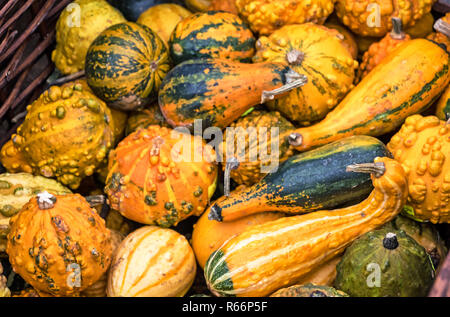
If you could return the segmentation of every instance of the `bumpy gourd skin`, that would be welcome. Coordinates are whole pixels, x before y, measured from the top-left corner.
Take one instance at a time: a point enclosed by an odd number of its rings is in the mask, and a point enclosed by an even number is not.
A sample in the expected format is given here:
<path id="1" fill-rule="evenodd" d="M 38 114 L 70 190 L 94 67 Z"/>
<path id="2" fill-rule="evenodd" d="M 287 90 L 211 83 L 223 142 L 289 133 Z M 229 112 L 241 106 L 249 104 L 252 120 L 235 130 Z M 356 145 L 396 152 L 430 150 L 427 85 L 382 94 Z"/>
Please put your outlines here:
<path id="1" fill-rule="evenodd" d="M 337 275 L 335 283 L 335 287 L 354 297 L 422 297 L 427 295 L 428 290 L 432 284 L 435 275 L 432 263 L 424 248 L 403 231 L 397 231 L 386 228 L 367 233 L 354 242 L 346 251 L 341 261 L 337 267 Z M 384 240 L 389 232 L 396 235 L 398 246 L 394 249 L 389 249 L 384 246 Z M 371 287 L 368 281 L 376 282 L 376 265 L 378 265 L 380 276 L 380 285 Z"/>
<path id="2" fill-rule="evenodd" d="M 324 0 L 310 0 L 306 1 L 288 0 L 236 0 L 236 5 L 240 15 L 247 21 L 254 32 L 263 35 L 267 35 L 285 25 L 292 24 L 301 24 L 306 22 L 323 23 L 326 19 L 334 10 L 334 1 Z"/>
<path id="3" fill-rule="evenodd" d="M 31 167 L 21 151 L 16 148 L 12 140 L 8 140 L 3 146 L 0 151 L 0 161 L 7 171 L 11 173 L 24 172 L 29 173 L 33 173 L 33 168 Z"/>
<path id="4" fill-rule="evenodd" d="M 279 151 L 275 158 L 280 163 L 295 154 L 289 144 L 287 139 L 279 137 L 277 140 L 272 140 L 271 135 L 271 128 L 278 128 L 279 135 L 287 131 L 294 129 L 294 127 L 288 120 L 281 116 L 279 112 L 273 111 L 269 112 L 262 110 L 255 110 L 231 124 L 230 127 L 236 129 L 236 135 L 232 144 L 237 155 L 240 147 L 245 146 L 245 159 L 241 161 L 238 168 L 231 171 L 231 178 L 239 184 L 244 184 L 248 186 L 255 184 L 268 173 L 261 173 L 261 165 L 269 166 L 273 159 L 271 158 L 272 148 L 272 142 L 278 141 L 278 146 L 273 147 Z M 250 134 L 245 135 L 245 142 L 241 143 L 242 137 L 239 137 L 239 128 L 245 129 L 243 131 L 249 133 L 250 129 L 255 128 L 255 132 L 257 136 L 257 143 L 250 141 Z M 222 148 L 225 158 L 224 162 L 228 161 L 227 150 L 227 142 L 232 142 L 232 139 L 227 139 L 227 135 L 232 136 L 225 133 Z M 254 161 L 249 159 L 250 153 L 257 153 L 257 160 Z M 259 133 L 261 128 L 266 128 L 267 133 L 266 140 L 264 140 L 264 134 Z M 225 164 L 222 164 L 223 169 L 225 169 Z"/>
<path id="5" fill-rule="evenodd" d="M 298 73 L 307 76 L 308 82 L 302 87 L 296 89 L 287 94 L 267 103 L 270 109 L 279 111 L 289 119 L 298 122 L 302 125 L 308 125 L 321 119 L 341 101 L 349 90 L 353 88 L 354 71 L 359 65 L 353 58 L 338 31 L 311 23 L 306 23 L 301 25 L 288 25 L 274 32 L 268 37 L 260 37 L 256 44 L 257 52 L 253 59 L 254 62 L 263 62 L 268 61 L 288 64 Z"/>
<path id="6" fill-rule="evenodd" d="M 0 298 L 3 297 L 9 297 L 11 296 L 11 292 L 10 291 L 6 285 L 7 279 L 3 274 L 2 276 L 3 270 L 3 268 L 1 262 L 0 264 Z"/>
<path id="7" fill-rule="evenodd" d="M 281 289 L 271 295 L 270 297 L 349 297 L 346 293 L 328 286 L 316 285 L 311 283 L 304 285 L 296 285 L 286 288 Z"/>
<path id="8" fill-rule="evenodd" d="M 13 174 L 5 173 L 0 175 L 0 252 L 5 251 L 6 245 L 6 236 L 10 229 L 9 222 L 10 218 L 19 212 L 24 205 L 33 197 L 38 193 L 43 191 L 47 191 L 55 195 L 69 194 L 71 191 L 53 179 L 49 179 L 41 176 L 36 176 L 26 173 L 19 173 Z"/>
<path id="9" fill-rule="evenodd" d="M 95 211 L 83 197 L 77 194 L 70 194 L 62 196 L 55 195 L 56 201 L 51 209 L 40 209 L 37 197 L 31 199 L 16 216 L 11 219 L 11 230 L 8 236 L 7 252 L 9 256 L 9 260 L 15 272 L 38 291 L 46 292 L 58 296 L 78 296 L 80 292 L 95 283 L 107 271 L 112 259 L 112 247 L 110 231 L 105 227 L 104 221 Z M 81 280 L 76 279 L 77 273 L 81 274 Z"/>
<path id="10" fill-rule="evenodd" d="M 341 21 L 353 31 L 357 34 L 364 36 L 381 37 L 387 34 L 392 28 L 391 17 L 399 17 L 405 27 L 411 27 L 425 14 L 430 12 L 434 0 L 410 0 L 406 1 L 402 0 L 336 0 L 336 12 Z M 379 12 L 379 21 L 375 20 Z"/>
<path id="11" fill-rule="evenodd" d="M 408 175 L 409 192 L 408 203 L 413 209 L 413 217 L 422 221 L 430 221 L 433 223 L 450 223 L 450 161 L 448 158 L 450 151 L 450 144 L 448 141 L 450 137 L 450 128 L 445 122 L 434 116 L 423 117 L 419 114 L 408 117 L 398 133 L 394 135 L 388 144 L 388 148 L 393 154 L 395 159 L 400 162 Z"/>
<path id="12" fill-rule="evenodd" d="M 92 175 L 114 144 L 114 127 L 111 112 L 104 102 L 88 91 L 83 89 L 82 85 L 77 83 L 63 87 L 52 86 L 27 108 L 28 113 L 22 125 L 17 129 L 17 133 L 12 135 L 12 140 L 16 148 L 23 153 L 26 160 L 36 173 L 46 177 L 55 177 L 63 184 L 73 189 L 78 188 L 81 181 L 84 177 Z"/>
<path id="13" fill-rule="evenodd" d="M 66 8 L 61 14 L 56 27 L 56 48 L 52 53 L 52 60 L 58 69 L 64 74 L 70 74 L 80 71 L 84 69 L 86 53 L 90 45 L 100 32 L 112 25 L 127 21 L 121 13 L 106 1 L 102 0 L 77 0 L 72 3 L 79 5 L 79 9 L 70 9 Z M 70 26 L 79 22 L 79 23 L 79 27 Z M 76 16 L 79 12 L 80 18 L 78 22 Z"/>
<path id="14" fill-rule="evenodd" d="M 217 166 L 213 163 L 215 159 L 214 151 L 200 139 L 187 134 L 183 135 L 170 129 L 158 126 L 151 126 L 146 129 L 140 129 L 126 137 L 110 155 L 109 160 L 109 173 L 106 181 L 105 192 L 108 195 L 111 207 L 127 218 L 145 224 L 154 224 L 165 227 L 169 227 L 192 215 L 200 215 L 205 209 L 215 189 L 217 174 Z"/>

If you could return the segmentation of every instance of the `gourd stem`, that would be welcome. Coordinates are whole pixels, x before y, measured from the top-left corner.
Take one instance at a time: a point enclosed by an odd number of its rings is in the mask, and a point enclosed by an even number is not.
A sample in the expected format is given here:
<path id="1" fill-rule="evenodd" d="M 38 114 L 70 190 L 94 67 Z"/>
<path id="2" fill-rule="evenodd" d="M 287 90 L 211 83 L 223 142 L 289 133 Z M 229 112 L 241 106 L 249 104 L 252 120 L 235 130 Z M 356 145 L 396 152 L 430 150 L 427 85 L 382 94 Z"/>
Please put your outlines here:
<path id="1" fill-rule="evenodd" d="M 434 29 L 438 32 L 445 34 L 448 37 L 450 37 L 450 24 L 449 24 L 441 19 L 438 19 L 434 25 Z"/>
<path id="2" fill-rule="evenodd" d="M 228 197 L 230 194 L 230 184 L 231 170 L 234 170 L 238 168 L 240 164 L 238 160 L 234 157 L 232 157 L 226 162 L 224 176 L 224 195 Z"/>
<path id="3" fill-rule="evenodd" d="M 106 200 L 104 195 L 91 195 L 93 196 L 89 196 L 85 197 L 85 198 L 92 208 L 96 206 L 105 204 Z"/>
<path id="4" fill-rule="evenodd" d="M 301 65 L 304 60 L 305 56 L 305 53 L 302 52 L 295 49 L 290 51 L 286 54 L 286 58 L 287 62 L 291 65 L 297 65 L 295 66 Z"/>
<path id="5" fill-rule="evenodd" d="M 61 77 L 53 81 L 49 82 L 50 85 L 59 85 L 75 80 L 84 76 L 85 76 L 85 71 L 83 70 L 63 77 Z"/>
<path id="6" fill-rule="evenodd" d="M 301 134 L 297 133 L 291 133 L 288 138 L 289 142 L 289 144 L 295 147 L 300 146 L 303 142 L 303 138 Z"/>
<path id="7" fill-rule="evenodd" d="M 383 240 L 383 247 L 389 250 L 393 250 L 397 248 L 399 245 L 397 237 L 395 233 L 393 233 L 389 232 L 389 234 L 388 232 Z"/>
<path id="8" fill-rule="evenodd" d="M 405 38 L 405 33 L 403 32 L 402 25 L 402 21 L 401 19 L 397 17 L 394 17 L 390 20 L 392 20 L 393 29 L 390 34 L 391 38 L 398 40 L 401 40 Z"/>
<path id="9" fill-rule="evenodd" d="M 279 88 L 275 89 L 271 91 L 263 91 L 261 99 L 261 103 L 265 103 L 266 101 L 275 99 L 275 97 L 282 94 L 290 91 L 296 88 L 298 88 L 304 86 L 307 82 L 308 81 L 306 76 L 302 74 L 299 74 L 291 69 L 286 73 L 286 84 Z"/>
<path id="10" fill-rule="evenodd" d="M 375 162 L 377 163 L 368 163 L 356 164 L 347 166 L 346 171 L 349 172 L 356 172 L 373 174 L 374 176 L 378 178 L 384 175 L 384 174 L 386 170 L 384 163 L 380 162 Z"/>
<path id="11" fill-rule="evenodd" d="M 207 219 L 221 222 L 223 221 L 222 213 L 222 209 L 216 204 L 215 204 L 210 208 L 210 212 Z"/>

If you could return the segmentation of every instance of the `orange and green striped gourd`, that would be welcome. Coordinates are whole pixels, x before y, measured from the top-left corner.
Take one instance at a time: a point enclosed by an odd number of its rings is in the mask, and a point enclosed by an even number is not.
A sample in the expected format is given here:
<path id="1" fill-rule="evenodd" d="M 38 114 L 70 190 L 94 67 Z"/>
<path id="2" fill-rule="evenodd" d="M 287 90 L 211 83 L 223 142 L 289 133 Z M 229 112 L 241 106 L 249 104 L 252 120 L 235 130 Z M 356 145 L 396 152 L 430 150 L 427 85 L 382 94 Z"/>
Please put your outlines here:
<path id="1" fill-rule="evenodd" d="M 324 210 L 299 216 L 287 217 L 252 227 L 227 241 L 223 246 L 211 255 L 206 264 L 204 274 L 209 289 L 217 296 L 248 296 L 253 297 L 268 296 L 279 289 L 293 285 L 304 276 L 320 265 L 342 253 L 355 240 L 362 235 L 375 229 L 393 219 L 402 209 L 408 196 L 407 180 L 404 170 L 398 162 L 389 158 L 377 158 L 371 163 L 348 166 L 349 172 L 362 172 L 371 173 L 374 189 L 367 199 L 357 205 L 335 210 Z"/>
<path id="2" fill-rule="evenodd" d="M 379 136 L 393 131 L 401 125 L 408 116 L 423 112 L 435 101 L 446 87 L 450 80 L 449 69 L 450 57 L 447 51 L 437 44 L 425 39 L 413 39 L 402 44 L 394 50 L 379 64 L 352 90 L 346 96 L 337 107 L 330 112 L 322 121 L 311 126 L 299 129 L 290 135 L 290 143 L 299 151 L 306 151 L 351 135 L 363 134 L 364 135 Z"/>
<path id="3" fill-rule="evenodd" d="M 161 38 L 147 26 L 131 22 L 126 22 L 113 25 L 100 33 L 90 46 L 86 57 L 85 70 L 87 81 L 93 92 L 110 106 L 120 110 L 130 111 L 145 106 L 157 97 L 157 93 L 162 80 L 171 67 L 169 52 Z"/>
<path id="4" fill-rule="evenodd" d="M 169 44 L 171 57 L 175 64 L 191 59 L 208 58 L 229 59 L 235 61 L 250 61 L 255 52 L 255 44 L 256 40 L 252 32 L 246 24 L 236 15 L 228 12 L 216 11 L 209 11 L 204 13 L 196 13 L 184 19 L 178 23 L 170 37 Z"/>

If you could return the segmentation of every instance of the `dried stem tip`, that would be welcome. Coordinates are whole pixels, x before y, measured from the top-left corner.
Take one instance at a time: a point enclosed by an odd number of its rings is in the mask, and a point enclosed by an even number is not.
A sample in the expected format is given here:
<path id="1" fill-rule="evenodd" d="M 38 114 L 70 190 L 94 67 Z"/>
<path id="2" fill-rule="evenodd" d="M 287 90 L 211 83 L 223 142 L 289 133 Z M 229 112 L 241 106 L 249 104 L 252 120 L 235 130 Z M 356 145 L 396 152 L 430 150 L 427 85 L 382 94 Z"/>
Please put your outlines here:
<path id="1" fill-rule="evenodd" d="M 57 200 L 56 197 L 46 191 L 45 191 L 38 194 L 37 195 L 37 201 L 39 209 L 44 210 L 53 208 Z"/>
<path id="2" fill-rule="evenodd" d="M 380 162 L 376 162 L 378 163 L 370 163 L 356 164 L 347 166 L 346 171 L 349 172 L 353 172 L 366 173 L 373 174 L 374 176 L 378 178 L 384 175 L 384 174 L 386 170 L 384 163 Z"/>

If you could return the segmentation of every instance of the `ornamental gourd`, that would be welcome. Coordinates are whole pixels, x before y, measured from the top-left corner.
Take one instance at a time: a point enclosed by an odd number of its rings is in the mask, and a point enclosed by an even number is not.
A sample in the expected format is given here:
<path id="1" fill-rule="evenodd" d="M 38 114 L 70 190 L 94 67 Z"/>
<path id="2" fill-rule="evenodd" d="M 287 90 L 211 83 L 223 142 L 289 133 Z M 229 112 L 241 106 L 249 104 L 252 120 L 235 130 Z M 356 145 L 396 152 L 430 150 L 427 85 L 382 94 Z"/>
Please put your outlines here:
<path id="1" fill-rule="evenodd" d="M 212 2 L 212 0 L 185 0 L 185 3 L 186 5 L 191 11 L 196 12 L 207 12 Z"/>
<path id="2" fill-rule="evenodd" d="M 388 147 L 393 154 L 395 159 L 401 163 L 408 175 L 409 189 L 408 205 L 410 206 L 411 216 L 420 221 L 430 221 L 433 223 L 450 223 L 450 161 L 448 158 L 450 151 L 450 143 L 448 142 L 450 135 L 450 129 L 446 122 L 434 116 L 430 116 L 424 117 L 420 115 L 415 115 L 407 118 L 404 124 L 396 135 L 394 135 L 388 144 Z"/>
<path id="3" fill-rule="evenodd" d="M 6 248 L 6 238 L 10 228 L 9 222 L 11 218 L 18 213 L 27 202 L 39 192 L 46 191 L 55 195 L 62 195 L 72 193 L 69 189 L 52 179 L 50 179 L 40 176 L 36 176 L 26 173 L 19 173 L 13 174 L 5 173 L 0 175 L 0 252 L 4 252 Z"/>
<path id="4" fill-rule="evenodd" d="M 232 238 L 210 256 L 205 267 L 204 274 L 209 289 L 217 296 L 266 296 L 281 288 L 296 284 L 298 280 L 318 266 L 342 253 L 355 239 L 393 219 L 402 209 L 408 195 L 406 174 L 399 163 L 389 158 L 376 158 L 373 163 L 353 165 L 348 167 L 349 172 L 371 172 L 374 189 L 367 199 L 357 205 L 335 210 L 323 210 L 299 216 L 287 217 L 252 227 Z"/>
<path id="5" fill-rule="evenodd" d="M 45 191 L 33 198 L 10 221 L 11 229 L 8 235 L 7 252 L 9 256 L 9 260 L 14 270 L 18 274 L 35 289 L 58 296 L 75 296 L 96 282 L 107 270 L 111 261 L 112 249 L 110 232 L 106 228 L 103 220 L 80 194 L 52 195 Z M 79 274 L 73 274 L 75 269 Z"/>
<path id="6" fill-rule="evenodd" d="M 128 135 L 134 132 L 140 128 L 145 129 L 152 125 L 159 125 L 165 127 L 170 128 L 170 126 L 166 121 L 159 108 L 158 104 L 152 104 L 151 106 L 142 110 L 136 111 L 131 113 L 127 121 L 126 129 L 124 134 Z"/>
<path id="7" fill-rule="evenodd" d="M 228 196 L 224 196 L 215 201 L 209 209 L 210 218 L 219 221 L 231 221 L 254 213 L 269 211 L 275 211 L 290 214 L 306 213 L 328 208 L 334 208 L 345 203 L 364 199 L 373 189 L 369 175 L 360 173 L 350 173 L 346 172 L 347 165 L 373 161 L 377 157 L 390 157 L 391 155 L 383 143 L 376 138 L 365 136 L 357 136 L 344 139 L 313 150 L 290 157 L 278 167 L 276 171 L 269 174 L 252 186 L 231 192 Z"/>
<path id="8" fill-rule="evenodd" d="M 3 146 L 0 151 L 0 161 L 7 171 L 11 173 L 17 173 L 22 172 L 29 173 L 33 173 L 33 169 L 28 162 L 24 154 L 14 146 L 13 140 L 9 139 Z"/>
<path id="9" fill-rule="evenodd" d="M 358 83 L 364 77 L 388 55 L 397 47 L 406 41 L 410 40 L 412 38 L 402 30 L 401 19 L 397 18 L 392 18 L 393 30 L 384 37 L 378 42 L 373 43 L 369 48 L 367 52 L 364 53 L 361 64 L 358 70 L 356 80 Z"/>
<path id="10" fill-rule="evenodd" d="M 269 296 L 271 297 L 349 297 L 346 293 L 329 286 L 315 285 L 311 283 L 304 285 L 296 285 L 281 289 Z"/>
<path id="11" fill-rule="evenodd" d="M 7 286 L 7 278 L 3 275 L 3 268 L 1 262 L 0 264 L 0 298 L 3 297 L 10 297 L 11 295 L 11 293 L 8 287 Z"/>
<path id="12" fill-rule="evenodd" d="M 336 22 L 328 22 L 323 25 L 327 27 L 328 28 L 337 30 L 342 36 L 343 42 L 343 43 L 347 48 L 352 56 L 352 58 L 356 60 L 358 56 L 358 50 L 359 50 L 357 41 L 356 40 L 355 35 L 344 26 Z"/>
<path id="13" fill-rule="evenodd" d="M 316 284 L 317 285 L 332 286 L 335 280 L 336 274 L 337 274 L 336 269 L 337 264 L 341 261 L 341 255 L 339 255 L 318 266 L 311 271 L 296 282 L 299 285 L 304 285 L 310 283 Z"/>
<path id="14" fill-rule="evenodd" d="M 33 174 L 38 174 L 47 177 L 55 177 L 58 181 L 72 189 L 78 188 L 82 179 L 87 176 L 91 176 L 107 155 L 109 151 L 114 145 L 114 125 L 111 113 L 107 105 L 89 91 L 83 88 L 80 83 L 73 83 L 64 87 L 52 86 L 47 90 L 27 108 L 27 115 L 15 134 L 11 138 L 15 147 L 32 168 Z"/>
<path id="15" fill-rule="evenodd" d="M 322 119 L 329 111 L 335 107 L 353 86 L 354 72 L 358 65 L 348 50 L 339 32 L 313 23 L 306 23 L 299 25 L 291 25 L 285 26 L 273 33 L 268 37 L 260 37 L 256 44 L 257 52 L 252 61 L 257 62 L 269 62 L 288 63 L 291 68 L 298 73 L 306 76 L 307 80 L 306 84 L 275 100 L 267 102 L 270 109 L 279 111 L 289 119 L 298 122 L 302 125 L 308 125 L 315 121 Z"/>
<path id="16" fill-rule="evenodd" d="M 171 57 L 175 64 L 191 59 L 208 58 L 229 59 L 235 61 L 250 61 L 254 54 L 256 40 L 253 34 L 246 24 L 236 15 L 231 13 L 219 11 L 209 11 L 205 13 L 196 13 L 184 19 L 179 23 L 176 26 L 170 37 L 169 44 Z"/>
<path id="17" fill-rule="evenodd" d="M 155 224 L 165 227 L 175 225 L 180 221 L 192 215 L 200 215 L 205 209 L 216 187 L 217 171 L 214 150 L 199 137 L 179 132 L 161 126 L 151 126 L 146 129 L 140 129 L 126 137 L 110 155 L 109 160 L 109 172 L 104 192 L 108 195 L 111 208 L 118 211 L 125 217 L 137 222 L 145 224 Z"/>
<path id="18" fill-rule="evenodd" d="M 236 5 L 236 1 L 234 0 L 211 0 L 211 3 L 209 7 L 208 6 L 208 11 L 223 11 L 232 13 L 236 15 L 240 14 L 239 13 Z"/>
<path id="19" fill-rule="evenodd" d="M 435 21 L 432 13 L 430 12 L 426 14 L 411 27 L 405 29 L 405 33 L 406 33 L 411 36 L 411 38 L 415 39 L 416 38 L 426 38 L 429 34 L 433 32 L 433 25 Z"/>
<path id="20" fill-rule="evenodd" d="M 399 215 L 393 220 L 382 228 L 394 228 L 391 230 L 403 230 L 425 249 L 427 253 L 430 257 L 434 267 L 438 271 L 445 260 L 448 251 L 444 241 L 441 237 L 436 227 L 429 223 L 419 222 L 402 215 Z"/>
<path id="21" fill-rule="evenodd" d="M 389 228 L 385 228 L 367 233 L 355 241 L 346 251 L 341 261 L 337 267 L 337 275 L 335 283 L 335 287 L 354 297 L 421 297 L 426 296 L 433 282 L 435 272 L 430 259 L 424 248 L 403 231 L 394 231 Z M 370 276 L 376 269 L 379 274 L 378 281 Z M 374 281 L 370 284 L 366 281 Z"/>
<path id="22" fill-rule="evenodd" d="M 107 293 L 108 297 L 181 297 L 185 295 L 193 283 L 196 273 L 196 264 L 194 254 L 188 242 L 185 237 L 173 230 L 152 226 L 143 226 L 126 237 L 119 246 L 115 255 L 108 278 Z"/>
<path id="23" fill-rule="evenodd" d="M 253 31 L 262 35 L 267 35 L 272 33 L 276 30 L 286 25 L 295 24 L 302 24 L 308 22 L 322 24 L 326 19 L 334 10 L 334 1 L 324 0 L 299 1 L 293 0 L 286 0 L 282 1 L 276 0 L 236 0 L 236 5 L 239 13 L 249 24 Z"/>
<path id="24" fill-rule="evenodd" d="M 286 131 L 294 129 L 293 125 L 276 111 L 254 110 L 249 114 L 240 118 L 229 126 L 226 130 L 221 148 L 224 158 L 224 164 L 221 165 L 225 171 L 225 178 L 230 177 L 239 184 L 244 184 L 248 186 L 253 185 L 287 159 L 294 154 L 290 146 L 287 138 L 279 138 L 278 136 Z M 237 167 L 232 168 L 227 168 L 228 165 L 234 158 L 237 162 Z M 256 158 L 252 156 L 256 154 Z"/>
<path id="25" fill-rule="evenodd" d="M 52 54 L 52 60 L 60 72 L 64 74 L 70 74 L 84 70 L 86 54 L 91 43 L 102 31 L 111 26 L 118 23 L 127 22 L 119 10 L 113 7 L 106 0 L 76 0 L 69 4 L 62 12 L 58 20 L 56 27 L 56 47 Z"/>
<path id="26" fill-rule="evenodd" d="M 278 98 L 281 94 L 306 84 L 306 77 L 295 72 L 288 65 L 270 62 L 252 64 L 218 59 L 197 59 L 183 62 L 172 69 L 164 79 L 159 92 L 159 104 L 161 111 L 169 124 L 174 127 L 192 127 L 195 120 L 202 120 L 203 128 L 212 127 L 225 128 L 251 108 L 271 98 Z"/>
<path id="27" fill-rule="evenodd" d="M 249 227 L 278 219 L 284 216 L 282 213 L 263 212 L 238 219 L 234 221 L 224 222 L 220 222 L 208 219 L 208 213 L 203 213 L 202 215 L 194 226 L 192 234 L 192 247 L 199 265 L 203 269 L 208 258 L 211 254 L 223 245 L 229 238 L 242 232 Z"/>
<path id="28" fill-rule="evenodd" d="M 436 116 L 440 119 L 446 121 L 450 119 L 450 86 L 449 84 L 444 92 L 440 98 L 437 104 L 436 111 Z"/>
<path id="29" fill-rule="evenodd" d="M 290 143 L 299 151 L 305 151 L 351 135 L 364 135 L 379 136 L 391 132 L 401 125 L 407 117 L 426 110 L 445 88 L 450 80 L 449 70 L 450 56 L 442 47 L 428 40 L 422 39 L 415 39 L 406 42 L 399 46 L 380 63 L 351 91 L 347 95 L 338 106 L 334 109 L 320 122 L 312 126 L 298 129 L 290 135 Z M 395 69 L 395 74 L 391 71 Z"/>
<path id="30" fill-rule="evenodd" d="M 339 19 L 355 33 L 365 37 L 369 36 L 374 37 L 381 37 L 387 34 L 392 28 L 391 17 L 398 17 L 402 20 L 402 24 L 406 27 L 410 27 L 414 25 L 426 14 L 430 12 L 432 5 L 434 1 L 430 0 L 411 0 L 407 1 L 393 0 L 336 0 L 336 12 Z"/>
<path id="31" fill-rule="evenodd" d="M 114 25 L 103 31 L 93 42 L 87 51 L 85 70 L 87 81 L 93 92 L 110 106 L 120 110 L 130 111 L 146 105 L 156 98 L 158 90 L 162 80 L 170 68 L 170 60 L 168 51 L 164 43 L 156 33 L 146 26 L 131 22 L 127 22 Z"/>
<path id="32" fill-rule="evenodd" d="M 151 7 L 142 13 L 138 18 L 137 23 L 145 25 L 154 31 L 164 42 L 167 46 L 170 37 L 177 24 L 182 20 L 186 18 L 192 14 L 192 13 L 183 7 L 179 5 L 171 3 L 161 4 Z"/>

